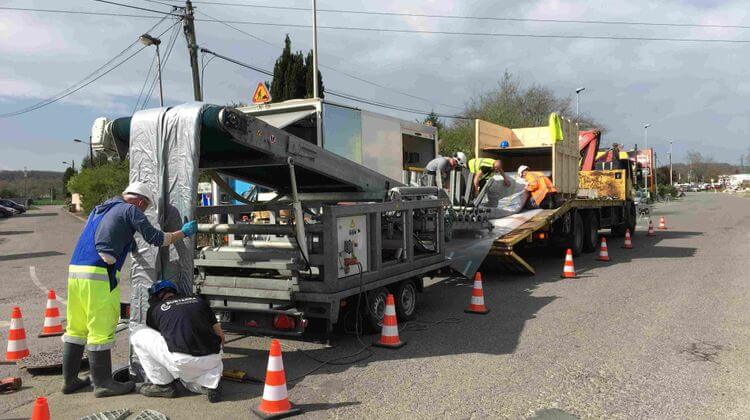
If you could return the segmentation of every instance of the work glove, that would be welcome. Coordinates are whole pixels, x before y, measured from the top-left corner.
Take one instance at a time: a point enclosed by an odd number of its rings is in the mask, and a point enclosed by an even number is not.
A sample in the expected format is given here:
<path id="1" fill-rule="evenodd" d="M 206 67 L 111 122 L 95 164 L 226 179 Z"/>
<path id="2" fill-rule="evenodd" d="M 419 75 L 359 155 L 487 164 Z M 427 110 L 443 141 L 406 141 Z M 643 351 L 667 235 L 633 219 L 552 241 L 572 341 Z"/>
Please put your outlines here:
<path id="1" fill-rule="evenodd" d="M 187 237 L 191 237 L 193 235 L 197 232 L 197 223 L 194 219 L 193 221 L 186 222 L 181 229 L 182 233 Z"/>

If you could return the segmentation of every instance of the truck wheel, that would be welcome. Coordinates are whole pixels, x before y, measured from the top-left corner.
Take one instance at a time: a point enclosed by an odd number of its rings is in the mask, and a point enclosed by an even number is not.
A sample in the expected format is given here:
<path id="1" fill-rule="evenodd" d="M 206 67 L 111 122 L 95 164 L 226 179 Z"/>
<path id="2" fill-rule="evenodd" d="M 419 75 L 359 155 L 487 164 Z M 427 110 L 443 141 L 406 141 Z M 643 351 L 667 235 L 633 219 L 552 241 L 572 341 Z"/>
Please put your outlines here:
<path id="1" fill-rule="evenodd" d="M 382 326 L 386 303 L 387 295 L 390 292 L 384 286 L 370 291 L 366 293 L 366 303 L 363 308 L 364 312 L 364 325 L 366 330 L 370 332 L 379 332 Z"/>
<path id="2" fill-rule="evenodd" d="M 573 219 L 573 225 L 570 239 L 569 244 L 571 249 L 574 256 L 580 256 L 583 250 L 584 244 L 584 226 L 582 218 L 579 212 L 575 212 Z"/>
<path id="3" fill-rule="evenodd" d="M 417 287 L 413 280 L 405 280 L 399 284 L 399 285 L 394 296 L 397 315 L 397 319 L 400 321 L 407 321 L 413 319 L 416 312 L 417 302 Z"/>
<path id="4" fill-rule="evenodd" d="M 592 211 L 586 211 L 583 220 L 583 229 L 584 233 L 583 250 L 584 252 L 589 253 L 595 251 L 598 244 L 598 231 L 599 229 L 598 220 L 595 213 Z"/>
<path id="5" fill-rule="evenodd" d="M 626 229 L 630 229 L 631 233 L 634 233 L 637 221 L 634 206 L 631 204 L 626 206 L 623 210 L 623 220 L 617 225 L 612 227 L 611 230 L 612 236 L 618 237 L 622 237 L 625 235 Z"/>

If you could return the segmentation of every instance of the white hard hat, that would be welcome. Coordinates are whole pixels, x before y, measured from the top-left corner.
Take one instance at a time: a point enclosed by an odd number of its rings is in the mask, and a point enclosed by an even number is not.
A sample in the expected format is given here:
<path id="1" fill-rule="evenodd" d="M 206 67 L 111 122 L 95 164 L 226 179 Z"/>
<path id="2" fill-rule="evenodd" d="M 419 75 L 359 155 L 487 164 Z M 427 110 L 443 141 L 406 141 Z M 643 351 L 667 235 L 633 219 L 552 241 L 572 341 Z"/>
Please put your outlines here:
<path id="1" fill-rule="evenodd" d="M 123 195 L 130 194 L 136 194 L 140 196 L 145 197 L 149 202 L 149 204 L 154 204 L 154 199 L 153 194 L 150 188 L 143 182 L 135 181 L 136 182 L 131 182 L 123 192 Z"/>
<path id="2" fill-rule="evenodd" d="M 520 165 L 517 171 L 519 177 L 521 177 L 524 171 L 528 170 L 529 168 L 529 167 L 525 165 Z"/>
<path id="3" fill-rule="evenodd" d="M 462 152 L 456 152 L 454 155 L 454 157 L 459 165 L 463 167 L 464 166 L 466 166 L 466 155 Z"/>

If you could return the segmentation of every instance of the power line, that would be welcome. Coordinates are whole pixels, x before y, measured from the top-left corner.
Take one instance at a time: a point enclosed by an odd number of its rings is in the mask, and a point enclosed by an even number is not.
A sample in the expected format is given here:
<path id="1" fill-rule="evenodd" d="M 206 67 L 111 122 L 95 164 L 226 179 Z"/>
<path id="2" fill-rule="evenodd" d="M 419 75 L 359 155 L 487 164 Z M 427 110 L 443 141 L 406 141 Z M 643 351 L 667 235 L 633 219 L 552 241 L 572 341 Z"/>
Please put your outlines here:
<path id="1" fill-rule="evenodd" d="M 27 113 L 45 107 L 77 92 L 101 78 L 131 59 L 146 47 L 145 45 L 102 73 L 104 69 L 119 58 L 126 54 L 130 49 L 138 43 L 138 38 L 136 40 L 104 64 L 76 83 L 62 91 L 48 98 L 27 107 L 11 112 L 0 114 L 0 118 L 4 118 L 11 117 Z M 162 19 L 153 26 L 146 32 L 150 32 L 160 24 L 164 19 Z M 160 36 L 173 28 L 178 23 L 175 23 L 159 35 Z"/>
<path id="2" fill-rule="evenodd" d="M 93 0 L 91 1 L 120 6 L 133 9 L 158 13 L 175 16 L 180 16 L 174 14 L 170 12 L 166 12 L 153 9 L 144 8 L 142 7 L 125 4 L 111 1 L 107 0 Z"/>
<path id="3" fill-rule="evenodd" d="M 458 19 L 492 21 L 530 22 L 553 23 L 591 24 L 608 25 L 624 25 L 647 26 L 678 27 L 721 28 L 750 29 L 750 26 L 738 25 L 706 24 L 680 23 L 658 22 L 623 21 L 581 20 L 548 19 L 532 18 L 517 18 L 439 14 L 395 12 L 367 11 L 344 9 L 332 9 L 318 8 L 316 12 L 369 15 L 449 19 Z M 195 0 L 192 3 L 201 4 L 255 8 L 263 9 L 290 10 L 311 12 L 311 8 L 303 7 L 262 5 L 254 4 L 219 2 Z M 177 0 L 165 0 L 176 2 Z"/>
<path id="4" fill-rule="evenodd" d="M 616 40 L 637 41 L 648 41 L 706 43 L 750 43 L 750 40 L 712 39 L 702 38 L 639 37 L 550 34 L 506 33 L 478 32 L 461 32 L 426 30 L 393 29 L 383 28 L 352 27 L 334 26 L 324 26 L 318 25 L 319 29 L 396 33 L 427 34 L 466 36 L 482 36 L 520 38 L 567 39 Z M 229 24 L 297 28 L 310 28 L 310 25 L 261 22 L 251 21 L 209 19 L 195 19 L 195 21 L 221 23 L 269 45 L 276 46 Z M 140 18 L 152 19 L 158 16 L 140 15 L 133 15 L 99 12 L 90 12 L 50 9 L 15 8 L 11 7 L 0 7 L 0 10 L 11 10 L 71 14 Z M 139 9 L 172 16 L 180 16 L 171 13 L 141 8 L 103 0 L 92 0 L 101 2 Z M 701 26 L 689 24 L 672 24 L 621 22 L 623 24 L 688 26 Z M 550 21 L 568 23 L 616 23 L 618 22 L 594 21 L 568 21 L 548 20 Z M 750 29 L 750 26 L 730 25 L 705 25 L 711 27 L 716 27 L 746 29 Z M 208 16 L 205 12 L 199 11 L 198 13 Z"/>
<path id="5" fill-rule="evenodd" d="M 25 11 L 51 13 L 66 14 L 82 15 L 103 16 L 137 18 L 158 19 L 162 16 L 152 15 L 142 15 L 126 14 L 102 12 L 94 12 L 71 10 L 49 9 L 23 8 L 13 7 L 0 7 L 1 10 Z"/>
<path id="6" fill-rule="evenodd" d="M 750 43 L 750 40 L 713 39 L 699 38 L 678 38 L 656 37 L 642 37 L 582 35 L 548 34 L 510 33 L 476 32 L 461 32 L 430 30 L 400 29 L 334 26 L 324 26 L 318 25 L 318 29 L 323 29 L 349 31 L 380 32 L 391 33 L 424 34 L 452 35 L 465 36 L 480 36 L 522 38 L 565 39 L 617 40 L 640 41 L 696 42 L 721 43 Z M 274 23 L 249 21 L 235 21 L 229 20 L 217 22 L 225 24 L 239 24 L 260 26 L 302 28 L 309 29 L 312 25 L 300 24 Z"/>
<path id="7" fill-rule="evenodd" d="M 326 89 L 326 93 L 331 95 L 350 100 L 375 106 L 422 115 L 429 115 L 433 113 L 433 111 L 426 111 L 418 109 L 383 103 L 342 92 L 338 92 L 330 89 Z M 214 52 L 205 48 L 201 48 L 201 52 L 210 54 L 216 57 L 240 66 L 245 67 L 269 76 L 273 76 L 273 72 L 269 70 L 248 64 L 240 61 Z M 435 113 L 439 117 L 457 119 L 470 119 L 463 116 Z"/>
<path id="8" fill-rule="evenodd" d="M 460 107 L 444 104 L 425 98 L 415 95 L 403 92 L 365 79 L 331 67 L 327 65 L 321 64 L 320 67 L 339 73 L 354 79 L 401 95 L 413 98 L 418 99 L 430 104 L 436 104 L 457 109 L 461 109 Z M 276 49 L 276 45 L 257 36 L 234 26 L 226 22 L 213 17 L 203 12 L 199 11 L 197 12 L 208 17 L 213 21 L 224 25 L 234 30 L 244 34 L 263 43 L 271 46 Z"/>

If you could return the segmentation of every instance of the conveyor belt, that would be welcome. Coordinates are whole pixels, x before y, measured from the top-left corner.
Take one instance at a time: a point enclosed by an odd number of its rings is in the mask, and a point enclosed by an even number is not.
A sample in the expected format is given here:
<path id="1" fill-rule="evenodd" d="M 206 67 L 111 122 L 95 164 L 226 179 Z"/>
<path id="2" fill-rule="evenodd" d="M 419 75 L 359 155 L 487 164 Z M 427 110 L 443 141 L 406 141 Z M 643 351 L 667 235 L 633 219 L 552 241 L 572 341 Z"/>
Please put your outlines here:
<path id="1" fill-rule="evenodd" d="M 390 188 L 403 185 L 397 181 L 285 131 L 274 127 L 256 118 L 227 107 L 209 106 L 203 111 L 200 144 L 200 168 L 216 170 L 221 173 L 281 192 L 288 192 L 291 184 L 288 160 L 293 159 L 296 173 L 297 188 L 300 193 L 353 193 L 351 201 L 366 199 L 383 199 Z M 130 118 L 121 118 L 113 122 L 113 131 L 118 142 L 129 144 Z"/>

